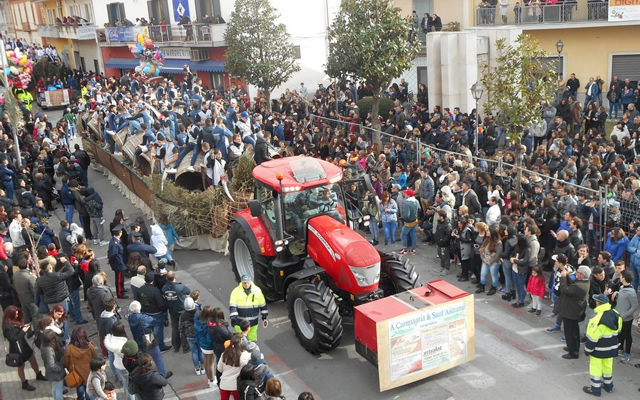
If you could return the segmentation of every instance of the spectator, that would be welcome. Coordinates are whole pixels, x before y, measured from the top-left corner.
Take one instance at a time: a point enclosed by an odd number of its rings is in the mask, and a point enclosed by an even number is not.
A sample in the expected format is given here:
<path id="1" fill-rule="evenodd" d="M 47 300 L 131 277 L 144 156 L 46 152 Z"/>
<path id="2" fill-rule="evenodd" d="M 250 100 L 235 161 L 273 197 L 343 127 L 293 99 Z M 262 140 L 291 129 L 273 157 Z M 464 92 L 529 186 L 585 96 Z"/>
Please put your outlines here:
<path id="1" fill-rule="evenodd" d="M 63 400 L 63 386 L 65 374 L 65 367 L 63 362 L 64 354 L 64 350 L 59 342 L 57 335 L 53 330 L 45 330 L 42 336 L 41 353 L 45 369 L 45 378 L 51 383 L 52 397 L 55 400 Z"/>
<path id="2" fill-rule="evenodd" d="M 135 396 L 130 394 L 129 393 L 128 385 L 129 379 L 129 372 L 124 366 L 123 362 L 124 352 L 124 348 L 128 342 L 128 338 L 126 332 L 125 325 L 120 319 L 114 322 L 109 331 L 104 338 L 104 345 L 109 353 L 113 354 L 113 364 L 115 368 L 115 374 L 123 385 L 124 395 L 125 400 L 135 400 Z"/>
<path id="3" fill-rule="evenodd" d="M 576 272 L 576 280 L 571 280 L 568 275 L 569 273 L 565 267 L 560 274 L 559 299 L 554 309 L 562 318 L 564 326 L 564 332 L 567 344 L 566 349 L 567 353 L 561 357 L 565 359 L 577 359 L 579 356 L 580 336 L 578 323 L 583 317 L 586 308 L 589 285 L 590 272 L 589 268 L 585 266 L 580 266 Z"/>
<path id="4" fill-rule="evenodd" d="M 148 353 L 140 352 L 137 357 L 136 366 L 131 373 L 129 385 L 129 392 L 136 395 L 142 400 L 158 400 L 164 398 L 164 392 L 163 388 L 168 385 L 168 379 L 170 375 L 165 377 L 156 367 L 152 358 Z"/>
<path id="5" fill-rule="evenodd" d="M 165 300 L 160 289 L 154 285 L 155 275 L 153 272 L 148 272 L 145 276 L 145 284 L 138 291 L 138 296 L 135 298 L 141 303 L 141 312 L 153 318 L 154 322 L 155 332 L 157 338 L 160 351 L 165 351 L 171 348 L 171 346 L 166 346 L 164 342 L 164 323 L 167 319 L 166 315 L 167 307 Z"/>
<path id="6" fill-rule="evenodd" d="M 179 352 L 182 344 L 185 353 L 189 350 L 186 338 L 180 334 L 179 323 L 181 314 L 185 312 L 184 302 L 191 290 L 183 284 L 177 281 L 176 275 L 174 271 L 169 271 L 167 274 L 167 283 L 163 286 L 161 290 L 167 306 L 170 315 L 172 331 L 171 335 L 172 339 L 172 345 L 175 352 Z"/>
<path id="7" fill-rule="evenodd" d="M 104 388 L 106 383 L 106 375 L 105 373 L 106 363 L 104 359 L 100 357 L 96 357 L 91 360 L 89 365 L 91 371 L 89 374 L 87 381 L 87 394 L 92 397 L 90 398 L 102 400 L 107 400 L 107 396 L 104 392 Z"/>
<path id="8" fill-rule="evenodd" d="M 66 369 L 70 372 L 74 370 L 82 377 L 82 384 L 75 389 L 79 400 L 91 399 L 84 394 L 92 395 L 86 392 L 87 384 L 90 371 L 89 365 L 92 359 L 97 357 L 96 351 L 93 343 L 89 340 L 85 331 L 82 327 L 77 327 L 72 331 L 70 343 L 64 351 L 64 364 Z"/>
<path id="9" fill-rule="evenodd" d="M 634 315 L 638 308 L 637 292 L 632 288 L 631 283 L 633 277 L 632 272 L 626 269 L 620 272 L 620 280 L 621 286 L 618 291 L 615 308 L 622 320 L 622 325 L 619 334 L 619 346 L 622 350 L 623 354 L 621 358 L 621 362 L 626 362 L 630 361 L 630 357 L 632 341 L 631 331 Z"/>
<path id="10" fill-rule="evenodd" d="M 24 374 L 24 364 L 27 360 L 36 374 L 36 380 L 46 381 L 47 379 L 42 374 L 34 355 L 32 349 L 27 341 L 27 332 L 32 328 L 30 323 L 24 323 L 23 314 L 21 309 L 13 305 L 4 310 L 2 322 L 3 335 L 8 344 L 8 354 L 17 354 L 22 363 L 17 366 L 19 378 L 21 382 L 22 390 L 31 391 L 37 390 L 34 386 L 30 385 Z"/>
<path id="11" fill-rule="evenodd" d="M 251 357 L 249 353 L 243 349 L 241 344 L 242 336 L 238 333 L 234 333 L 230 340 L 230 345 L 225 350 L 217 364 L 217 370 L 221 372 L 220 384 L 219 384 L 221 400 L 228 400 L 232 394 L 234 398 L 240 399 L 238 396 L 238 386 L 237 379 L 242 369 L 249 361 Z"/>
<path id="12" fill-rule="evenodd" d="M 159 374 L 168 380 L 174 374 L 170 371 L 165 371 L 164 363 L 157 340 L 154 336 L 153 332 L 155 327 L 155 319 L 151 316 L 147 314 L 141 313 L 141 303 L 135 300 L 130 303 L 129 309 L 130 313 L 128 317 L 129 326 L 133 337 L 139 348 L 144 349 L 144 352 L 152 357 Z M 134 378 L 134 374 L 130 372 L 129 394 L 139 394 L 135 387 Z M 143 338 L 146 334 L 149 339 L 146 346 Z"/>

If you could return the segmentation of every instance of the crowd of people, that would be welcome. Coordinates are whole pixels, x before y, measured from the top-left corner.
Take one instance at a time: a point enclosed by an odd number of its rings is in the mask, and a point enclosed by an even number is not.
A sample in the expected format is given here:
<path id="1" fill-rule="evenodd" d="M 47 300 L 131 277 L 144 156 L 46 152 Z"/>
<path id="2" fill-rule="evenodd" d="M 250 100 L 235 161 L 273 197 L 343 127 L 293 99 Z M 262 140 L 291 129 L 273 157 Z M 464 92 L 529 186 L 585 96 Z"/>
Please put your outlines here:
<path id="1" fill-rule="evenodd" d="M 568 358 L 578 358 L 581 339 L 579 323 L 591 317 L 614 321 L 617 312 L 622 323 L 609 322 L 611 332 L 586 326 L 585 348 L 593 359 L 611 358 L 597 352 L 599 340 L 613 332 L 619 341 L 623 360 L 631 360 L 631 326 L 637 307 L 636 293 L 640 275 L 638 207 L 640 151 L 639 87 L 614 76 L 607 88 L 601 79 L 591 78 L 585 88 L 586 102 L 577 101 L 580 83 L 575 76 L 559 85 L 557 100 L 544 106 L 540 119 L 523 134 L 525 175 L 519 178 L 515 151 L 490 113 L 480 119 L 475 109 L 468 113 L 430 105 L 423 86 L 413 99 L 404 80 L 384 92 L 395 106 L 380 118 L 382 143 L 372 141 L 372 117 L 361 113 L 356 101 L 372 93 L 365 83 L 345 82 L 309 90 L 303 83 L 268 104 L 260 92 L 252 101 L 242 88 L 206 88 L 186 65 L 181 79 L 163 79 L 151 84 L 135 72 L 120 78 L 74 72 L 60 78 L 80 86 L 80 95 L 61 120 L 51 123 L 44 114 L 25 113 L 26 124 L 19 132 L 21 164 L 8 142 L 2 148 L 0 214 L 7 268 L 1 278 L 6 308 L 2 329 L 11 342 L 11 354 L 20 354 L 18 372 L 26 391 L 34 388 L 24 378 L 24 362 L 40 371 L 26 337 L 40 335 L 45 371 L 56 400 L 62 389 L 63 372 L 77 360 L 65 355 L 76 347 L 82 359 L 82 385 L 90 397 L 106 395 L 105 364 L 131 396 L 158 398 L 172 373 L 165 368 L 161 353 L 172 347 L 164 343 L 164 323 L 171 320 L 173 349 L 190 351 L 196 375 L 206 375 L 210 386 L 218 385 L 223 399 L 236 390 L 242 399 L 253 393 L 250 382 L 260 391 L 269 388 L 268 369 L 254 347 L 259 312 L 241 318 L 232 307 L 227 324 L 223 310 L 198 304 L 198 294 L 178 282 L 171 247 L 179 238 L 164 215 L 148 227 L 144 218 L 129 226 L 121 209 L 111 221 L 109 242 L 105 236 L 100 196 L 88 186 L 87 171 L 90 160 L 79 146 L 72 151 L 68 143 L 76 118 L 85 131 L 91 118 L 97 121 L 105 148 L 119 153 L 113 134 L 126 127 L 130 134 L 144 136 L 138 155 L 151 150 L 157 163 L 156 171 L 173 175 L 184 158 L 193 169 L 200 152 L 209 185 L 221 185 L 224 176 L 232 173 L 238 158 L 251 147 L 257 165 L 277 156 L 308 155 L 337 163 L 342 160 L 370 175 L 373 187 L 351 200 L 371 217 L 372 242 L 378 246 L 378 226 L 383 228 L 384 246 L 402 241 L 402 254 L 416 255 L 418 239 L 436 245 L 442 277 L 460 263 L 457 280 L 477 284 L 476 293 L 497 294 L 517 308 L 524 307 L 528 293 L 532 300 L 528 311 L 541 316 L 545 298 L 550 298 L 556 318 L 550 333 L 564 328 Z M 80 287 L 98 327 L 100 353 L 83 339 L 82 325 L 69 332 L 66 312 L 78 325 L 85 322 L 80 305 Z M 108 262 L 115 275 L 113 293 L 88 241 L 108 246 Z M 592 373 L 591 392 L 611 388 L 609 363 Z M 66 214 L 57 236 L 47 224 L 46 216 L 59 200 Z M 128 274 L 134 300 L 128 307 L 128 316 L 122 319 L 114 298 L 127 299 L 125 280 Z M 258 288 L 242 279 L 238 295 Z M 156 387 L 153 397 L 145 397 L 139 387 Z M 613 132 L 605 132 L 607 118 L 616 118 Z M 2 127 L 6 133 L 13 127 L 5 114 Z M 589 195 L 606 186 L 610 190 L 601 197 Z M 604 112 L 603 92 L 609 101 L 609 113 Z M 476 138 L 473 129 L 477 122 L 482 128 Z M 480 151 L 474 158 L 475 140 Z M 593 379 L 602 375 L 603 385 Z"/>

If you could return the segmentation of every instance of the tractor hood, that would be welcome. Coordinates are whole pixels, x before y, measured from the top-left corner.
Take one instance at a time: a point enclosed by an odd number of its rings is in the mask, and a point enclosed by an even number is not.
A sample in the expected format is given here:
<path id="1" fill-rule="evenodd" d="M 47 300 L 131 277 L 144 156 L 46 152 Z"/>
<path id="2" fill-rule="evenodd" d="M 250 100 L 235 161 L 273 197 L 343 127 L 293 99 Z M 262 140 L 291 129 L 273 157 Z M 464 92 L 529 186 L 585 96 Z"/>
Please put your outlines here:
<path id="1" fill-rule="evenodd" d="M 365 293 L 377 289 L 380 272 L 380 257 L 378 252 L 369 241 L 346 225 L 327 215 L 322 215 L 309 220 L 308 225 L 307 253 L 315 262 L 327 271 L 339 288 L 355 294 Z"/>

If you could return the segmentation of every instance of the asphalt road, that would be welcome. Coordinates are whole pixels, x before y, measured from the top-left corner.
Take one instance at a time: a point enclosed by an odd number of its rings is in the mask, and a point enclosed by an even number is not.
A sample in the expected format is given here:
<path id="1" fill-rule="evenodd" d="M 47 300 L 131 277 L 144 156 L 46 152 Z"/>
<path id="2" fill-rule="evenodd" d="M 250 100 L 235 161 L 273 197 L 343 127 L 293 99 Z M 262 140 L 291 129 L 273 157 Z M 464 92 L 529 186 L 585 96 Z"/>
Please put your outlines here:
<path id="1" fill-rule="evenodd" d="M 587 397 L 580 388 L 589 384 L 587 359 L 582 354 L 578 360 L 567 361 L 561 358 L 564 343 L 561 339 L 562 333 L 546 333 L 544 329 L 552 325 L 549 305 L 546 301 L 542 316 L 528 313 L 525 308 L 514 309 L 497 294 L 493 296 L 481 294 L 475 297 L 476 357 L 473 361 L 419 382 L 382 393 L 378 391 L 377 369 L 355 352 L 352 325 L 347 321 L 342 343 L 331 353 L 315 356 L 304 351 L 296 339 L 288 317 L 285 303 L 281 302 L 269 305 L 269 328 L 260 328 L 258 343 L 270 367 L 282 382 L 288 399 L 295 399 L 301 391 L 311 391 L 317 399 L 550 399 L 581 399 Z M 236 285 L 229 258 L 221 254 L 208 251 L 178 250 L 175 255 L 178 265 L 178 278 L 190 288 L 200 290 L 203 304 L 227 307 L 229 293 Z M 163 353 L 168 370 L 173 370 L 174 375 L 167 390 L 167 398 L 196 399 L 218 398 L 217 390 L 206 388 L 206 378 L 194 375 L 189 355 L 170 351 Z M 105 217 L 110 220 L 116 208 L 122 208 L 133 217 L 140 214 L 111 184 L 100 172 L 90 169 L 90 182 L 103 197 L 105 204 Z M 638 370 L 631 364 L 623 364 L 616 360 L 614 364 L 614 393 L 603 393 L 603 397 L 614 399 L 629 399 L 638 395 Z M 417 255 L 410 257 L 420 275 L 420 282 L 440 279 L 436 272 L 439 267 L 434 248 L 419 242 Z M 97 248 L 98 258 L 106 257 L 106 247 Z M 445 279 L 458 285 L 455 279 L 457 268 Z M 459 288 L 472 292 L 476 288 L 467 282 Z M 632 362 L 640 362 L 636 345 L 632 354 Z M 53 121 L 59 115 L 60 111 L 47 111 Z M 169 344 L 170 329 L 166 329 L 165 338 Z M 121 299 L 120 304 L 124 310 L 129 305 Z M 634 340 L 640 342 L 634 327 Z M 102 266 L 113 276 L 103 260 Z"/>

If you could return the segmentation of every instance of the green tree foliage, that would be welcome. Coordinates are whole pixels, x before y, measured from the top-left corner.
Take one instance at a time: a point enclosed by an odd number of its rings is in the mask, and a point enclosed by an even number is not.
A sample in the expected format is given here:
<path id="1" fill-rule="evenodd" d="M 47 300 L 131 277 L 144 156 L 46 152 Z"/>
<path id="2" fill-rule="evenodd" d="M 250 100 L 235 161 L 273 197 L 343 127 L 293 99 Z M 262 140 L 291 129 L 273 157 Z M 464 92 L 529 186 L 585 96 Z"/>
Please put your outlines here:
<path id="1" fill-rule="evenodd" d="M 371 112 L 372 106 L 375 99 L 371 96 L 367 96 L 358 100 L 357 104 L 359 112 L 365 115 Z M 387 116 L 390 110 L 394 108 L 394 104 L 392 100 L 386 97 L 379 99 L 379 114 L 383 116 Z"/>
<path id="2" fill-rule="evenodd" d="M 270 110 L 270 95 L 273 90 L 288 80 L 292 74 L 301 70 L 295 59 L 295 51 L 284 24 L 276 22 L 280 16 L 267 0 L 243 0 L 235 2 L 235 7 L 225 33 L 225 40 L 228 46 L 226 53 L 226 69 L 232 75 L 246 78 L 247 82 L 263 90 Z"/>
<path id="3" fill-rule="evenodd" d="M 380 96 L 383 90 L 387 88 L 393 78 L 398 77 L 411 66 L 412 60 L 419 51 L 419 41 L 408 41 L 412 34 L 412 25 L 409 17 L 402 17 L 400 9 L 394 6 L 392 0 L 343 0 L 340 9 L 329 30 L 329 56 L 325 71 L 330 77 L 342 80 L 347 79 L 367 81 L 372 90 L 374 99 L 371 112 L 371 118 L 374 129 L 379 129 L 378 117 Z M 379 133 L 373 140 L 380 143 Z"/>
<path id="4" fill-rule="evenodd" d="M 521 140 L 523 131 L 542 119 L 542 104 L 549 102 L 553 99 L 556 80 L 557 78 L 552 66 L 543 60 L 547 55 L 540 47 L 536 40 L 522 33 L 512 45 L 508 45 L 504 39 L 497 40 L 496 45 L 498 56 L 495 68 L 490 71 L 486 66 L 483 71 L 481 81 L 488 93 L 485 109 L 492 112 L 497 124 L 506 127 L 508 142 L 516 148 L 518 166 L 521 166 L 522 150 Z"/>

